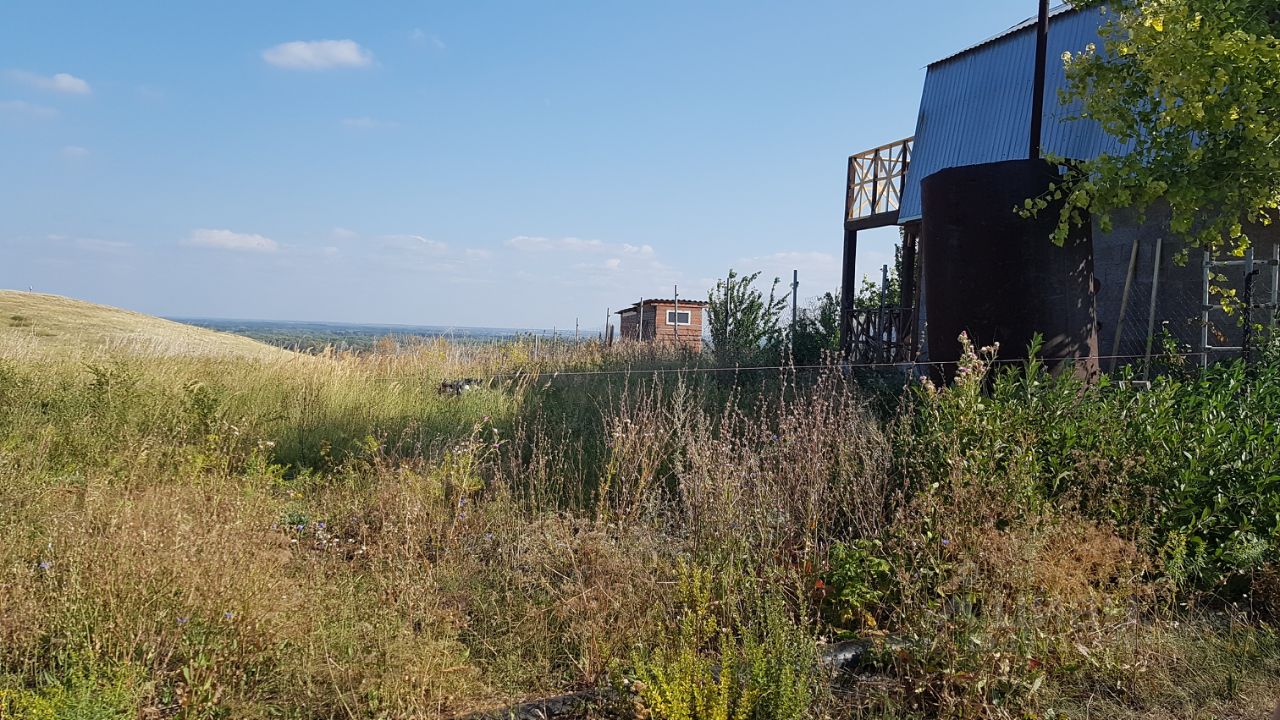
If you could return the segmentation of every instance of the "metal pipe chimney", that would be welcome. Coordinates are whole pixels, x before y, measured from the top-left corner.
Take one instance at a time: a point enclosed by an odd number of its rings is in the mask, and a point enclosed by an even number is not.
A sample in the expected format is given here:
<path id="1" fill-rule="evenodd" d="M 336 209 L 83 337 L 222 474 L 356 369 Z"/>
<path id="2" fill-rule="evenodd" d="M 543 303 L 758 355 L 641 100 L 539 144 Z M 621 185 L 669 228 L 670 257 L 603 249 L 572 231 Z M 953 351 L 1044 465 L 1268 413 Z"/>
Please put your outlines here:
<path id="1" fill-rule="evenodd" d="M 1041 158 L 1042 136 L 1042 127 L 1046 78 L 1048 30 L 1049 0 L 1040 0 L 1037 28 L 1037 37 L 1029 145 L 1029 159 L 1035 160 Z"/>

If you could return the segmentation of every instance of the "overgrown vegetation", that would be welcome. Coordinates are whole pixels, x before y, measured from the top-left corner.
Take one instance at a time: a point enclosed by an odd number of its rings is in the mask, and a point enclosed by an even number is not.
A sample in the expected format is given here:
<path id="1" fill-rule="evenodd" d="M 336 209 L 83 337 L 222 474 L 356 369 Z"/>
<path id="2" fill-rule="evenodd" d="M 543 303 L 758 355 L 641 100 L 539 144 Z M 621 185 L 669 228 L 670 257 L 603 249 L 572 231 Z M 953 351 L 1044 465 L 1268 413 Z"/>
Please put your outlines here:
<path id="1" fill-rule="evenodd" d="M 777 295 L 780 281 L 774 277 L 767 298 L 756 285 L 760 272 L 742 275 L 731 269 L 726 277 L 718 281 L 708 296 L 708 304 L 705 309 L 705 325 L 711 341 L 711 350 L 720 364 L 765 364 L 777 362 L 784 344 L 785 333 L 781 320 L 782 311 L 788 306 L 788 298 Z"/>
<path id="2" fill-rule="evenodd" d="M 721 365 L 775 365 L 786 363 L 799 367 L 813 366 L 832 361 L 840 351 L 841 298 L 839 293 L 828 292 L 811 300 L 807 307 L 797 307 L 794 322 L 784 322 L 791 300 L 777 295 L 780 280 L 774 277 L 767 297 L 757 285 L 761 272 L 741 276 L 732 270 L 708 295 L 707 326 L 713 356 Z M 865 277 L 851 306 L 858 311 L 900 307 L 901 302 L 900 268 L 902 263 L 901 246 L 895 246 L 895 263 L 881 283 Z"/>
<path id="3" fill-rule="evenodd" d="M 846 717 L 1258 717 L 1270 709 L 1280 677 L 1280 640 L 1272 626 L 1279 608 L 1280 359 L 1274 351 L 1255 367 L 1175 368 L 1142 390 L 1118 376 L 1091 387 L 1033 364 L 994 374 L 991 353 L 972 349 L 951 388 L 906 381 L 887 411 L 835 366 L 822 373 L 647 373 L 682 361 L 657 348 L 571 346 L 533 361 L 521 344 L 460 349 L 439 342 L 386 354 L 297 356 L 268 361 L 123 355 L 66 361 L 10 353 L 0 373 L 0 718 L 449 717 L 534 696 L 592 687 L 623 687 L 649 717 L 675 719 Z M 839 637 L 869 647 L 857 673 L 831 676 L 818 663 L 819 643 Z M 454 396 L 437 392 L 440 379 L 511 374 L 507 380 Z M 554 376 L 530 371 L 628 367 L 631 375 Z"/>
<path id="4" fill-rule="evenodd" d="M 1112 212 L 1129 208 L 1144 210 L 1161 200 L 1171 209 L 1170 229 L 1192 245 L 1241 255 L 1249 243 L 1249 224 L 1269 225 L 1280 205 L 1280 143 L 1280 97 L 1274 80 L 1280 73 L 1280 14 L 1274 0 L 1073 0 L 1074 5 L 1107 11 L 1107 22 L 1100 33 L 1103 45 L 1065 56 L 1068 85 L 1061 99 L 1065 103 L 1078 103 L 1080 115 L 1095 120 L 1129 152 L 1071 164 L 1071 171 L 1050 196 L 1028 201 L 1027 210 L 1044 210 L 1054 198 L 1064 201 L 1054 239 L 1061 244 L 1072 228 L 1096 214 L 1108 228 Z"/>
<path id="5" fill-rule="evenodd" d="M 799 309 L 795 325 L 789 328 L 788 341 L 791 361 L 797 366 L 810 366 L 823 363 L 836 356 L 840 349 L 840 298 L 838 294 L 828 292 L 816 299 L 807 307 Z"/>

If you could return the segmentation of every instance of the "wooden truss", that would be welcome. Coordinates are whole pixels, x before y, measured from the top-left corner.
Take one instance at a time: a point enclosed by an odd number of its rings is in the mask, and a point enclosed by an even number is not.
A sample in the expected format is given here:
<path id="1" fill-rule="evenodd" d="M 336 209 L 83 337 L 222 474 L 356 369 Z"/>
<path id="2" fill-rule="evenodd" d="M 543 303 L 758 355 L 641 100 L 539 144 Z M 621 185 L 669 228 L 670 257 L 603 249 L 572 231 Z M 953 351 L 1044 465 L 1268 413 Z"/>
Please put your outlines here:
<path id="1" fill-rule="evenodd" d="M 874 221 L 878 224 L 895 224 L 900 205 L 913 143 L 912 137 L 849 156 L 845 222 L 868 226 Z"/>

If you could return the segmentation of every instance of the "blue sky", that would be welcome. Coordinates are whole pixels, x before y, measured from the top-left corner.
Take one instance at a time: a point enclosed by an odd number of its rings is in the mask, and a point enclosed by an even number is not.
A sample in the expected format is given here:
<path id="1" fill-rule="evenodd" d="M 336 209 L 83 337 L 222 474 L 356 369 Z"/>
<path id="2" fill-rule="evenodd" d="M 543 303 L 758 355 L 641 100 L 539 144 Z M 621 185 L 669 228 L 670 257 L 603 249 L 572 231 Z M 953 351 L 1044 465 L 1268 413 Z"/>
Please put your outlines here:
<path id="1" fill-rule="evenodd" d="M 729 268 L 787 276 L 799 268 L 803 297 L 838 286 L 845 156 L 913 133 L 925 65 L 1034 14 L 1033 0 L 946 0 L 763 2 L 270 2 L 235 0 L 219 2 L 6 0 L 0 23 L 0 286 L 52 292 L 162 315 L 509 327 L 600 326 L 606 309 L 680 289 L 681 297 L 700 297 Z M 864 238 L 859 270 L 873 274 L 891 256 L 892 229 Z"/>

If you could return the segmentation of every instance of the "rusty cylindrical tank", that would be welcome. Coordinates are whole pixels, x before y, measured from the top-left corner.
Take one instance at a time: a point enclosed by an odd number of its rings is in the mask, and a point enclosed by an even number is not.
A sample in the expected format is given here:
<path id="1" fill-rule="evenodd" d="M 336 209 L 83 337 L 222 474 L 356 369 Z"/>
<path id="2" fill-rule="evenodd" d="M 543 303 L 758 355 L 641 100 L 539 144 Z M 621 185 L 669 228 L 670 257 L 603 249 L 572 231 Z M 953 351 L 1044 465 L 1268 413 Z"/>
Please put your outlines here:
<path id="1" fill-rule="evenodd" d="M 1036 332 L 1043 336 L 1041 355 L 1052 369 L 1068 365 L 1090 378 L 1097 373 L 1098 353 L 1091 227 L 1079 227 L 1062 247 L 1049 239 L 1059 217 L 1060 201 L 1028 220 L 1016 212 L 1028 198 L 1040 197 L 1059 176 L 1058 169 L 1042 160 L 1016 160 L 946 169 L 926 177 L 922 183 L 923 215 L 921 241 L 923 250 L 929 360 L 943 363 L 945 377 L 951 377 L 960 354 L 959 335 L 966 331 L 978 347 L 1000 342 L 1000 359 L 1023 359 Z"/>

